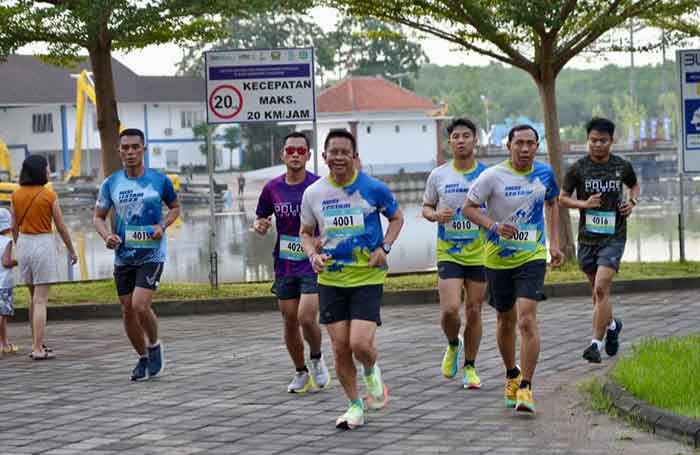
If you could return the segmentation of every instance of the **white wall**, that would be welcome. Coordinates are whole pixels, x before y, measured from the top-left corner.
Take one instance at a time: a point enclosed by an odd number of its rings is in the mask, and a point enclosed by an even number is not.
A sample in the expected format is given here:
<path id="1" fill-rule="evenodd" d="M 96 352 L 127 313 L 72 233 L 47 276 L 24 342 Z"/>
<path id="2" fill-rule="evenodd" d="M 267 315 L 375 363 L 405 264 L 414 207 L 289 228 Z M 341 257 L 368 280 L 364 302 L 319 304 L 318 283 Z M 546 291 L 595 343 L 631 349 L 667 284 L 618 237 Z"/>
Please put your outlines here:
<path id="1" fill-rule="evenodd" d="M 424 120 L 371 121 L 359 122 L 357 130 L 359 151 L 363 165 L 380 164 L 413 163 L 417 162 L 422 164 L 436 159 L 436 123 L 434 119 L 426 119 Z M 399 132 L 395 132 L 398 126 Z M 426 130 L 422 131 L 424 125 Z"/>

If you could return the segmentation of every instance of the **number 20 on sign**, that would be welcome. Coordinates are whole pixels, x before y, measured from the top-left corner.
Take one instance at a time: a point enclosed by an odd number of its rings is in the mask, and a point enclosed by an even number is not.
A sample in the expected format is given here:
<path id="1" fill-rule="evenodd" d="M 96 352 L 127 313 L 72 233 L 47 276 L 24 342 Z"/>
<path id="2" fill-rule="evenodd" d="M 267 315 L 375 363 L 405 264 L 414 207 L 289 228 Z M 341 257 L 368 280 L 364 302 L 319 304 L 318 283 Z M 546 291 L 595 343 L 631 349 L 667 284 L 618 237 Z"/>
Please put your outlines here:
<path id="1" fill-rule="evenodd" d="M 243 107 L 243 99 L 241 93 L 235 86 L 228 84 L 224 85 L 220 85 L 213 90 L 208 101 L 211 112 L 218 118 L 229 120 L 235 118 L 241 111 Z"/>

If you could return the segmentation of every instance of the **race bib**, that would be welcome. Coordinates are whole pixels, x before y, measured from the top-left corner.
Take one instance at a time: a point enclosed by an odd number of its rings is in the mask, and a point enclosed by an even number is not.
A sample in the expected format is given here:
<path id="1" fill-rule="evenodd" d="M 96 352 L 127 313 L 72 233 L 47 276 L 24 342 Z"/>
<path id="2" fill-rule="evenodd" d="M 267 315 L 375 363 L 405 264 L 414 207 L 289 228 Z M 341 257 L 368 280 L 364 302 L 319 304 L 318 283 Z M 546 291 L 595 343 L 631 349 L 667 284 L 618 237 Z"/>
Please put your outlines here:
<path id="1" fill-rule="evenodd" d="M 464 240 L 479 238 L 479 227 L 468 219 L 464 217 L 462 213 L 458 214 L 455 214 L 450 222 L 444 224 L 446 240 Z"/>
<path id="2" fill-rule="evenodd" d="M 152 226 L 143 226 L 127 225 L 125 233 L 125 245 L 127 248 L 146 249 L 155 249 L 160 247 L 160 240 L 154 240 L 153 237 L 154 230 Z"/>
<path id="3" fill-rule="evenodd" d="M 330 238 L 349 237 L 356 236 L 364 234 L 365 230 L 364 219 L 364 215 L 361 208 L 330 209 L 323 212 L 325 235 Z"/>
<path id="4" fill-rule="evenodd" d="M 517 227 L 518 231 L 512 239 L 506 239 L 501 237 L 499 243 L 505 248 L 526 251 L 534 251 L 537 246 L 537 226 L 533 224 L 518 224 Z"/>
<path id="5" fill-rule="evenodd" d="M 611 235 L 615 233 L 616 217 L 616 212 L 612 211 L 602 211 L 586 210 L 585 229 L 591 233 Z"/>
<path id="6" fill-rule="evenodd" d="M 302 261 L 308 259 L 302 247 L 301 242 L 299 237 L 280 235 L 279 258 L 294 261 Z"/>

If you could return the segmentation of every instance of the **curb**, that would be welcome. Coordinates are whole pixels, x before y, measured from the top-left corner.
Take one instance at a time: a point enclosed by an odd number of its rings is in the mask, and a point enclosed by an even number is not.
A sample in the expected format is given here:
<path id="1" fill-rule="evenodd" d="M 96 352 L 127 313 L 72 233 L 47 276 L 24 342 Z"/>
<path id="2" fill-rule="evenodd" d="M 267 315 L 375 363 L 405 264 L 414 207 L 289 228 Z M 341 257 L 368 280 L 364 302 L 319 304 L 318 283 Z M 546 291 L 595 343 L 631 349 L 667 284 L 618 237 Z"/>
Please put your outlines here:
<path id="1" fill-rule="evenodd" d="M 276 298 L 272 295 L 268 297 L 245 297 L 226 299 L 216 299 L 173 301 L 158 301 L 153 303 L 153 308 L 159 316 L 177 316 L 244 312 L 274 311 L 278 308 Z M 613 294 L 641 293 L 700 289 L 700 277 L 618 281 L 613 283 Z M 65 320 L 80 320 L 104 318 L 121 318 L 121 304 L 79 304 L 78 305 L 52 306 L 47 307 L 47 318 L 52 321 Z M 439 302 L 438 289 L 425 289 L 423 290 L 392 291 L 384 293 L 381 305 L 412 305 Z M 579 282 L 544 285 L 543 292 L 547 297 L 556 298 L 590 296 L 591 291 L 589 283 Z M 12 322 L 26 322 L 28 318 L 28 308 L 17 308 Z"/>
<path id="2" fill-rule="evenodd" d="M 700 448 L 700 420 L 693 419 L 654 407 L 642 400 L 636 398 L 609 379 L 603 386 L 603 391 L 612 401 L 611 408 L 615 409 L 621 416 L 630 418 L 636 423 L 647 428 L 655 434 L 687 444 L 696 448 Z"/>

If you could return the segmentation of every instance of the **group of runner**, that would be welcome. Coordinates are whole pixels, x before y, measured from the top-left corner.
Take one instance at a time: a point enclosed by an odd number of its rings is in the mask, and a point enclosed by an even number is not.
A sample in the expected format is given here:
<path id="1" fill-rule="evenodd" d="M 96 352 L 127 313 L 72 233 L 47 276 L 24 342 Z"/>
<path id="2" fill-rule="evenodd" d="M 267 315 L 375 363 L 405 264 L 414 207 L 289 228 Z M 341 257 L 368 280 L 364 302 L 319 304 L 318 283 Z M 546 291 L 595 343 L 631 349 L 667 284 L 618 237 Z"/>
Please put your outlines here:
<path id="1" fill-rule="evenodd" d="M 468 118 L 456 118 L 447 126 L 448 144 L 454 158 L 430 172 L 423 197 L 423 217 L 437 224 L 437 257 L 441 326 L 448 343 L 440 367 L 445 378 L 457 376 L 463 352 L 463 388 L 478 389 L 482 384 L 477 372 L 477 359 L 482 333 L 482 304 L 485 298 L 497 312 L 497 343 L 505 368 L 505 406 L 527 413 L 535 413 L 532 382 L 540 350 L 537 316 L 547 265 L 547 234 L 552 267 L 561 265 L 565 258 L 559 248 L 559 207 L 580 209 L 578 261 L 591 282 L 594 309 L 592 341 L 582 354 L 590 362 L 600 362 L 603 347 L 609 356 L 617 354 L 622 321 L 613 317 L 610 296 L 611 283 L 619 267 L 626 240 L 626 219 L 637 204 L 640 188 L 630 163 L 611 153 L 615 126 L 610 120 L 595 117 L 587 124 L 588 155 L 569 167 L 561 193 L 551 167 L 535 160 L 540 138 L 532 125 L 518 125 L 509 130 L 507 146 L 510 158 L 490 168 L 476 160 L 477 128 Z M 336 428 L 353 429 L 364 424 L 366 412 L 385 408 L 390 396 L 377 361 L 376 329 L 381 325 L 380 307 L 387 270 L 387 259 L 404 223 L 403 213 L 387 185 L 361 171 L 355 137 L 347 130 L 332 130 L 325 139 L 322 154 L 330 173 L 323 179 L 305 170 L 311 153 L 307 138 L 301 133 L 290 133 L 283 141 L 282 155 L 287 172 L 267 182 L 260 196 L 253 230 L 264 236 L 275 222 L 274 288 L 284 322 L 284 340 L 296 372 L 286 390 L 293 394 L 326 388 L 332 380 L 321 351 L 322 335 L 319 322 L 327 327 L 335 359 L 335 371 L 350 404 L 336 422 Z M 160 375 L 165 365 L 164 345 L 159 341 L 157 320 L 150 306 L 166 257 L 165 229 L 179 216 L 180 208 L 173 186 L 164 175 L 143 167 L 144 137 L 140 130 L 126 129 L 120 135 L 120 155 L 125 168 L 106 179 L 99 193 L 94 222 L 107 247 L 115 250 L 115 280 L 123 310 L 125 331 L 139 357 L 130 379 L 137 381 Z M 360 363 L 366 393 L 362 397 L 358 390 L 355 359 Z M 114 231 L 108 229 L 107 214 L 112 207 L 115 213 Z M 520 365 L 516 365 L 516 327 L 520 334 Z M 465 320 L 462 337 L 460 310 L 464 291 Z M 309 346 L 309 365 L 306 361 L 304 340 Z M 161 212 L 163 202 L 169 209 L 164 219 Z M 380 215 L 389 221 L 384 233 Z"/>

